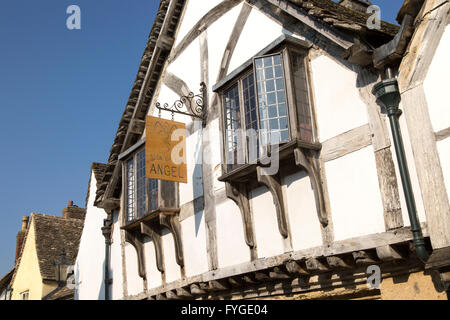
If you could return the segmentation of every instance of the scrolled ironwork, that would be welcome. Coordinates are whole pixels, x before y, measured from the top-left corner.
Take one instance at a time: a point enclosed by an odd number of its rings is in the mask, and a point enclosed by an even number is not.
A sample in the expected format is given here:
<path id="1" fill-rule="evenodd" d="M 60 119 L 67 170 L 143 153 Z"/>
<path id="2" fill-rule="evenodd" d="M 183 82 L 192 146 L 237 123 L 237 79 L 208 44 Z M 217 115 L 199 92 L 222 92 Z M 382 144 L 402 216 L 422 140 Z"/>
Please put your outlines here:
<path id="1" fill-rule="evenodd" d="M 157 109 L 164 111 L 186 115 L 198 118 L 204 121 L 206 117 L 206 108 L 205 104 L 207 91 L 206 85 L 203 81 L 200 85 L 200 93 L 195 95 L 192 91 L 185 96 L 181 96 L 179 100 L 177 100 L 170 106 L 167 102 L 162 105 L 158 101 L 155 105 Z"/>

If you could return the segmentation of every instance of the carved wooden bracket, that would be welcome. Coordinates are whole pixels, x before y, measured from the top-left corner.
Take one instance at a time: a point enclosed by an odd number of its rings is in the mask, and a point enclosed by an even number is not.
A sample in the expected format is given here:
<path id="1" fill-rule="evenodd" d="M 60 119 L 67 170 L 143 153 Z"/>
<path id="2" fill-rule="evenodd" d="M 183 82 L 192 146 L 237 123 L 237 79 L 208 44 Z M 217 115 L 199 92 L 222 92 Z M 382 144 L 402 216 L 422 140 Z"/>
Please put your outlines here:
<path id="1" fill-rule="evenodd" d="M 173 236 L 175 245 L 176 259 L 177 263 L 180 267 L 184 267 L 184 260 L 182 243 L 181 232 L 181 227 L 179 221 L 179 212 L 170 212 L 162 211 L 159 218 L 160 220 L 160 224 L 168 228 L 171 232 Z"/>
<path id="2" fill-rule="evenodd" d="M 125 241 L 128 242 L 133 245 L 136 250 L 137 254 L 138 264 L 138 270 L 139 276 L 145 279 L 146 277 L 146 272 L 144 256 L 144 250 L 142 238 L 139 232 L 131 232 L 127 230 L 125 232 Z"/>
<path id="3" fill-rule="evenodd" d="M 237 204 L 239 208 L 241 213 L 245 236 L 245 240 L 248 246 L 252 248 L 255 246 L 253 230 L 252 225 L 252 219 L 250 210 L 250 206 L 248 196 L 247 188 L 245 183 L 229 182 L 225 183 L 227 197 L 232 200 Z"/>
<path id="4" fill-rule="evenodd" d="M 284 238 L 288 238 L 288 233 L 286 213 L 286 209 L 285 202 L 283 197 L 281 184 L 279 174 L 273 175 L 267 175 L 263 174 L 264 168 L 257 166 L 257 179 L 259 183 L 267 187 L 272 194 L 274 203 L 276 208 L 279 232 Z"/>
<path id="5" fill-rule="evenodd" d="M 151 238 L 154 245 L 156 258 L 157 269 L 161 272 L 165 272 L 164 263 L 163 249 L 162 245 L 161 236 L 157 230 L 157 228 L 155 224 L 150 222 L 141 222 L 140 225 L 140 230 L 142 234 L 147 236 Z"/>
<path id="6" fill-rule="evenodd" d="M 319 221 L 324 226 L 328 225 L 328 220 L 325 205 L 322 184 L 322 182 L 318 168 L 318 166 L 314 163 L 314 159 L 311 157 L 307 157 L 303 149 L 297 148 L 294 149 L 295 161 L 296 165 L 300 167 L 305 170 L 309 177 L 313 188 Z"/>

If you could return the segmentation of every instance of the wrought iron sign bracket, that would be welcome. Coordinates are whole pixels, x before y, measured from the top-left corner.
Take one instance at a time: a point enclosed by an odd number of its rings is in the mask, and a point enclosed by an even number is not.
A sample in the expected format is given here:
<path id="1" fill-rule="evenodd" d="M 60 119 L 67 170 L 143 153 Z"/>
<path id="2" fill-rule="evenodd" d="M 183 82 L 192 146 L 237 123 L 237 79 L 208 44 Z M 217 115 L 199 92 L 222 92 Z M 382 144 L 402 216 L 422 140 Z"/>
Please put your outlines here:
<path id="1" fill-rule="evenodd" d="M 171 106 L 167 103 L 162 105 L 158 101 L 155 105 L 159 112 L 159 116 L 161 116 L 161 111 L 166 111 L 172 113 L 172 121 L 175 113 L 194 117 L 202 120 L 203 128 L 206 124 L 207 110 L 207 88 L 205 83 L 201 81 L 200 88 L 200 94 L 195 94 L 192 92 L 185 96 L 181 96 L 179 100 L 175 101 Z"/>

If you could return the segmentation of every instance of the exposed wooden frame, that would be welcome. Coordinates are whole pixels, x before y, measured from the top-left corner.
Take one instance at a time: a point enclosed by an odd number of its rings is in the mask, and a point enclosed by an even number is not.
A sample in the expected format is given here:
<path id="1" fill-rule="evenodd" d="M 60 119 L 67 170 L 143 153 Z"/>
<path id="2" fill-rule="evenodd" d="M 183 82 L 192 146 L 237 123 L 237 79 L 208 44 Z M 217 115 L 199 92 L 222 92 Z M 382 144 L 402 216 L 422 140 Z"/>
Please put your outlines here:
<path id="1" fill-rule="evenodd" d="M 204 15 L 191 29 L 176 47 L 172 49 L 172 51 L 169 57 L 168 62 L 170 63 L 177 59 L 186 48 L 202 33 L 208 29 L 208 27 L 233 8 L 244 0 L 224 0 Z"/>
<path id="2" fill-rule="evenodd" d="M 318 218 L 323 227 L 328 225 L 328 215 L 326 211 L 323 188 L 319 171 L 319 166 L 317 162 L 314 157 L 308 154 L 308 151 L 297 147 L 294 151 L 295 161 L 296 165 L 306 171 L 310 179 L 311 185 L 312 185 L 315 198 L 316 205 Z"/>
<path id="3" fill-rule="evenodd" d="M 225 186 L 226 192 L 227 197 L 235 202 L 238 206 L 240 210 L 242 219 L 245 240 L 251 251 L 251 256 L 252 260 L 256 259 L 255 241 L 255 237 L 253 227 L 253 221 L 249 198 L 247 190 L 247 184 L 243 183 L 225 182 Z"/>
<path id="4" fill-rule="evenodd" d="M 143 220 L 140 224 L 140 232 L 144 235 L 149 237 L 152 241 L 154 245 L 155 251 L 157 269 L 162 273 L 165 272 L 164 260 L 164 256 L 162 243 L 161 236 L 156 230 L 156 227 L 148 222 L 144 221 Z"/>
<path id="5" fill-rule="evenodd" d="M 264 168 L 259 166 L 256 167 L 257 179 L 258 183 L 266 186 L 272 195 L 277 215 L 278 228 L 280 233 L 284 238 L 288 238 L 287 213 L 286 206 L 282 191 L 281 183 L 280 179 L 279 174 L 275 175 L 267 175 L 263 173 Z"/>

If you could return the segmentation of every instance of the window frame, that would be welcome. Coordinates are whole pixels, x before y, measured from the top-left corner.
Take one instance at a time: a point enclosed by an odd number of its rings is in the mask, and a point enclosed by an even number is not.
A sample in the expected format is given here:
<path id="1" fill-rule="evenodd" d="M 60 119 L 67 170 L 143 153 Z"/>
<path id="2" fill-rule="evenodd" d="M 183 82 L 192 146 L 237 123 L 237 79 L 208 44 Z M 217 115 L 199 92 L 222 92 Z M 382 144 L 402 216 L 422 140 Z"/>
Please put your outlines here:
<path id="1" fill-rule="evenodd" d="M 310 75 L 311 71 L 308 50 L 311 46 L 302 41 L 298 42 L 298 39 L 283 35 L 266 49 L 252 57 L 252 58 L 227 76 L 214 86 L 213 90 L 219 94 L 220 118 L 220 126 L 222 133 L 222 176 L 218 179 L 222 181 L 230 180 L 235 172 L 241 179 L 243 174 L 238 172 L 250 170 L 260 162 L 261 156 L 260 152 L 256 163 L 249 163 L 248 156 L 247 139 L 240 138 L 243 142 L 245 160 L 245 164 L 235 165 L 231 171 L 228 167 L 228 153 L 227 149 L 224 94 L 238 82 L 240 108 L 242 115 L 241 125 L 246 128 L 245 110 L 243 100 L 243 95 L 242 80 L 252 73 L 254 77 L 254 86 L 257 111 L 258 129 L 260 128 L 259 99 L 257 89 L 257 77 L 255 60 L 258 59 L 279 54 L 281 55 L 283 67 L 282 69 L 286 102 L 286 112 L 289 141 L 280 144 L 280 149 L 287 148 L 291 145 L 299 145 L 314 150 L 320 150 L 320 144 L 317 140 L 317 131 L 315 110 L 313 89 Z M 311 141 L 302 140 L 300 127 L 299 110 L 301 106 L 297 105 L 296 95 L 298 90 L 295 85 L 293 62 L 293 55 L 296 54 L 302 56 L 308 97 L 306 99 L 308 103 L 311 129 Z M 259 129 L 258 136 L 258 140 L 261 141 L 261 133 Z"/>

